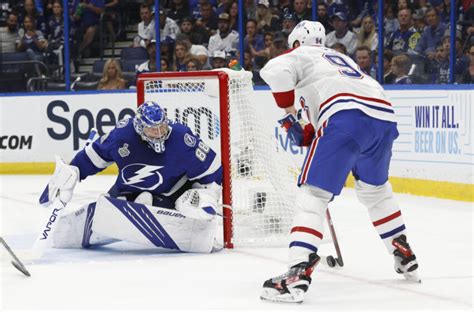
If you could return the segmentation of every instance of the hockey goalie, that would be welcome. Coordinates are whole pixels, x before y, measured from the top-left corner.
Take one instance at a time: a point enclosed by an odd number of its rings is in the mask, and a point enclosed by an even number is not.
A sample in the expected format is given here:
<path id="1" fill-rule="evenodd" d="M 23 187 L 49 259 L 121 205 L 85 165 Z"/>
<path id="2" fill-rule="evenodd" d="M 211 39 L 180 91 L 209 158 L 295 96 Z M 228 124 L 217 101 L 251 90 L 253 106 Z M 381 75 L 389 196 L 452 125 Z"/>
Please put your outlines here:
<path id="1" fill-rule="evenodd" d="M 131 118 L 121 119 L 113 130 L 94 141 L 76 154 L 69 165 L 57 157 L 55 171 L 45 191 L 40 199 L 40 204 L 48 206 L 59 202 L 58 216 L 54 229 L 50 234 L 50 245 L 54 248 L 86 248 L 99 244 L 105 244 L 119 240 L 136 243 L 148 246 L 186 252 L 208 253 L 219 248 L 215 237 L 218 229 L 217 215 L 222 181 L 222 168 L 216 153 L 209 147 L 186 126 L 167 119 L 165 112 L 157 103 L 148 101 L 140 105 L 135 116 Z M 114 184 L 106 194 L 100 195 L 96 202 L 75 209 L 65 206 L 71 200 L 76 183 L 101 171 L 114 163 L 118 165 L 118 175 Z"/>

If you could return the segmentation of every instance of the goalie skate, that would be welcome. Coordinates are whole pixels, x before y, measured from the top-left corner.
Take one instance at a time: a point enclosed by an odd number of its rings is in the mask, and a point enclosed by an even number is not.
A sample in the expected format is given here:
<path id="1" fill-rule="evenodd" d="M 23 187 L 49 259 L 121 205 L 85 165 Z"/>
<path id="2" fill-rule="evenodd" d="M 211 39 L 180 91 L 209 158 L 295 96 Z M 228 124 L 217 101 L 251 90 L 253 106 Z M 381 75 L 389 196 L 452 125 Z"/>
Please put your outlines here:
<path id="1" fill-rule="evenodd" d="M 303 303 L 304 295 L 308 289 L 311 282 L 311 274 L 321 258 L 315 253 L 309 254 L 309 261 L 300 263 L 290 268 L 290 270 L 282 275 L 266 280 L 263 286 L 263 290 L 261 295 L 261 299 L 276 302 L 299 303 Z"/>
<path id="2" fill-rule="evenodd" d="M 398 274 L 402 274 L 407 280 L 415 282 L 421 283 L 421 280 L 418 275 L 418 264 L 415 256 L 406 240 L 406 235 L 402 235 L 392 240 L 392 245 L 396 248 L 394 252 L 395 264 L 395 270 Z"/>

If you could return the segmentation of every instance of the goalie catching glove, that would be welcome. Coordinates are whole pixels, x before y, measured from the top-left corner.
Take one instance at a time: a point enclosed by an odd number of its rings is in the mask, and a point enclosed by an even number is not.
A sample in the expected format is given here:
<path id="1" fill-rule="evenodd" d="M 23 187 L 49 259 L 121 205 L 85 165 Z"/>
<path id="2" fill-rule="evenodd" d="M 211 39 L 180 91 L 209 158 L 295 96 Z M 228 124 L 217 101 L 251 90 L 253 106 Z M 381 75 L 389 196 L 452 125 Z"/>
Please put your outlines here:
<path id="1" fill-rule="evenodd" d="M 189 189 L 179 197 L 175 203 L 176 210 L 177 210 L 185 216 L 188 217 L 201 220 L 212 220 L 216 216 L 217 212 L 217 201 L 215 197 L 212 190 L 206 189 Z"/>
<path id="2" fill-rule="evenodd" d="M 77 167 L 66 164 L 59 156 L 55 156 L 56 160 L 56 165 L 54 173 L 45 189 L 42 194 L 40 198 L 40 204 L 45 206 L 49 206 L 58 196 L 62 203 L 66 203 L 70 201 L 72 197 L 74 189 L 79 179 L 79 170 Z"/>
<path id="3" fill-rule="evenodd" d="M 282 118 L 278 121 L 282 128 L 284 128 L 289 138 L 295 145 L 300 146 L 309 146 L 314 138 L 315 132 L 314 128 L 312 124 L 307 122 L 300 118 L 298 120 L 293 114 L 289 113 Z"/>

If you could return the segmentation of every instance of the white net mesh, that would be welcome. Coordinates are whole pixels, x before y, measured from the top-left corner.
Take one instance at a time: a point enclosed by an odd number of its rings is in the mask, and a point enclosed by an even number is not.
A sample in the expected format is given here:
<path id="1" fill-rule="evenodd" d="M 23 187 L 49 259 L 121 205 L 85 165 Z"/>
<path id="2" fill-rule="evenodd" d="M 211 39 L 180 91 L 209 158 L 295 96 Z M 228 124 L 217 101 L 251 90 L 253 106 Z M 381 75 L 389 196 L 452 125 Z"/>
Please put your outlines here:
<path id="1" fill-rule="evenodd" d="M 297 190 L 296 181 L 299 170 L 293 163 L 289 155 L 279 148 L 277 141 L 271 134 L 275 124 L 275 120 L 266 120 L 264 116 L 259 116 L 255 106 L 259 104 L 252 102 L 253 87 L 250 73 L 225 70 L 229 77 L 228 92 L 230 109 L 227 116 L 230 126 L 230 143 L 231 185 L 233 220 L 233 229 L 232 242 L 236 245 L 276 245 L 285 243 L 291 226 Z M 220 116 L 219 106 L 224 99 L 219 99 L 219 83 L 217 77 L 200 77 L 198 72 L 195 77 L 161 77 L 154 81 L 146 81 L 144 85 L 145 100 L 154 100 L 167 109 L 169 118 L 186 124 L 218 153 L 221 149 L 220 144 L 220 120 L 226 116 Z"/>

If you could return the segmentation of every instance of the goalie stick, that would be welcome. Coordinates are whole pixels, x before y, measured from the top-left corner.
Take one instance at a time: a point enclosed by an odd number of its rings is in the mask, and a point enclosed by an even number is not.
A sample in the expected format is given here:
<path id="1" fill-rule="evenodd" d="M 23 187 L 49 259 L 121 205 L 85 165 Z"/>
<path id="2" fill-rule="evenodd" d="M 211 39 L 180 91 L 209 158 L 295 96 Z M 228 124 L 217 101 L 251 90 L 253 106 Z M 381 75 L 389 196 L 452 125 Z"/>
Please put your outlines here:
<path id="1" fill-rule="evenodd" d="M 13 259 L 11 262 L 11 263 L 14 267 L 25 275 L 29 277 L 31 276 L 31 275 L 24 265 L 15 254 L 6 242 L 1 236 L 0 238 L 0 242 L 5 248 Z"/>

